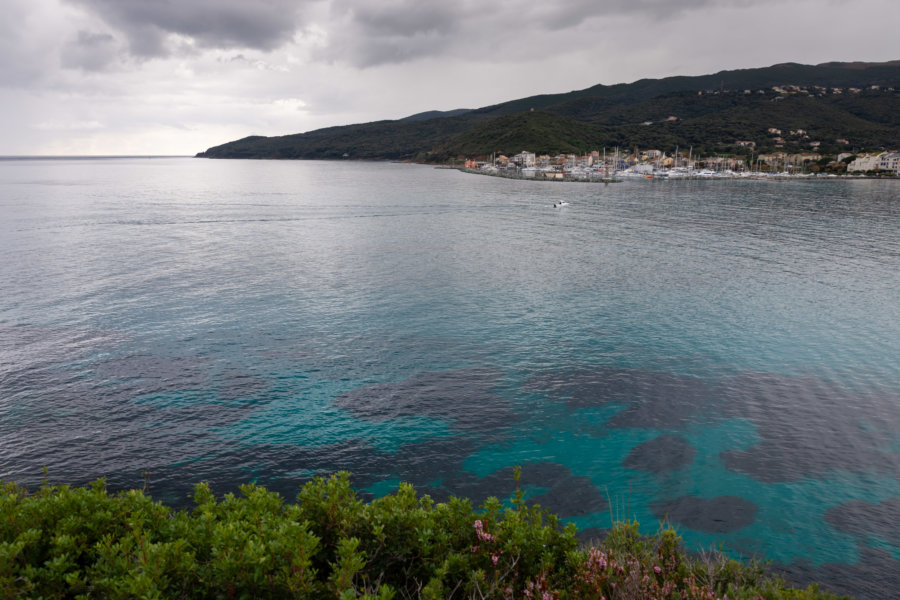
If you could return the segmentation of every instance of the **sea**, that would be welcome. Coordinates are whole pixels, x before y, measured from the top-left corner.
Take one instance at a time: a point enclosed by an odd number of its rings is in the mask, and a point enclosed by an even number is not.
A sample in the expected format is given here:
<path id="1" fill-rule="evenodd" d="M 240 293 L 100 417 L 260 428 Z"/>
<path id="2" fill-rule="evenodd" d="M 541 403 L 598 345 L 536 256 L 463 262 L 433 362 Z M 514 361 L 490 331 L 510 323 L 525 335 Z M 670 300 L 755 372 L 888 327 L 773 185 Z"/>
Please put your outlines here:
<path id="1" fill-rule="evenodd" d="M 648 534 L 671 522 L 690 549 L 761 559 L 799 586 L 816 580 L 829 590 L 870 599 L 900 596 L 900 181 L 868 180 L 541 182 L 485 177 L 422 165 L 374 162 L 210 160 L 181 157 L 0 158 L 0 478 L 34 488 L 46 480 L 80 486 L 103 476 L 111 489 L 146 487 L 156 500 L 189 508 L 194 484 L 207 480 L 219 495 L 255 481 L 293 501 L 304 481 L 345 470 L 364 499 L 389 494 L 403 481 L 435 499 L 510 497 L 517 465 L 526 497 L 578 526 L 583 540 L 598 539 L 617 520 L 637 520 Z"/>

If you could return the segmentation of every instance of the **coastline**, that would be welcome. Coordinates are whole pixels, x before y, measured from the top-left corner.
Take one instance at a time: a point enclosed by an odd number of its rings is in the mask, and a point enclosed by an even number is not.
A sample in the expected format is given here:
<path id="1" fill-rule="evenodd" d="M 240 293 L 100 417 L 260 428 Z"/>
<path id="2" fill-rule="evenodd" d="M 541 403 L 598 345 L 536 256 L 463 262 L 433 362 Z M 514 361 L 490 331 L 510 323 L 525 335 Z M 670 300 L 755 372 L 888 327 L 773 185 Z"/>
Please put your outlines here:
<path id="1" fill-rule="evenodd" d="M 497 173 L 462 167 L 444 165 L 435 167 L 439 169 L 454 169 L 465 173 L 509 179 L 534 181 L 549 182 L 591 183 L 620 183 L 624 180 L 611 177 L 596 178 L 594 177 L 576 177 L 562 173 L 562 177 L 526 176 L 519 174 L 514 174 L 495 172 Z"/>
<path id="2" fill-rule="evenodd" d="M 621 171 L 617 171 L 612 177 L 574 176 L 568 173 L 562 172 L 560 177 L 547 177 L 542 175 L 526 176 L 519 173 L 513 174 L 509 173 L 495 172 L 450 165 L 437 165 L 436 169 L 453 169 L 470 174 L 518 180 L 546 182 L 593 183 L 621 183 L 627 180 L 696 181 L 725 180 L 778 181 L 820 181 L 875 180 L 900 181 L 900 177 L 890 176 L 789 174 L 745 173 L 720 173 L 712 175 L 670 175 L 665 173 L 639 174 L 635 173 L 623 175 Z"/>

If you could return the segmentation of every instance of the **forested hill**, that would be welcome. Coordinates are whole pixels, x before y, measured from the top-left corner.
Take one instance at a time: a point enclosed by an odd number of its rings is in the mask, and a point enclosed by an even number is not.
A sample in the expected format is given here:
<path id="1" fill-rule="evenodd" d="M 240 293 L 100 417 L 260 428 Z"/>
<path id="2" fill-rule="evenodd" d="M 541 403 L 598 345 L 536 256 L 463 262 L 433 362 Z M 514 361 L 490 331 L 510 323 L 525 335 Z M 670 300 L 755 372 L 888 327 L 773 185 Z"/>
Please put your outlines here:
<path id="1" fill-rule="evenodd" d="M 576 152 L 612 146 L 668 149 L 692 146 L 701 153 L 731 153 L 744 151 L 752 141 L 757 152 L 772 150 L 838 152 L 900 148 L 900 61 L 881 63 L 827 63 L 814 66 L 789 63 L 763 68 L 726 71 L 703 76 L 640 80 L 629 84 L 597 85 L 580 91 L 534 96 L 472 110 L 430 111 L 398 120 L 333 127 L 303 133 L 273 137 L 252 136 L 214 147 L 196 156 L 210 158 L 325 159 L 340 158 L 410 160 L 439 162 L 463 156 L 482 156 L 494 152 L 513 154 L 525 149 L 541 153 Z"/>

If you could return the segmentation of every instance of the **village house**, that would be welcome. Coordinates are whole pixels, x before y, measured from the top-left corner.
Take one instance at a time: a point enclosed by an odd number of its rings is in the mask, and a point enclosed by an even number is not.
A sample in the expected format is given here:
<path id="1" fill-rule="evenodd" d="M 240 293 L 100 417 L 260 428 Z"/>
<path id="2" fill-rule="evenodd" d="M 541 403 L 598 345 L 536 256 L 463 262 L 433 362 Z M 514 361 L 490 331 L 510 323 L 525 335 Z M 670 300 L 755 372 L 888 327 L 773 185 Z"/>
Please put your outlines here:
<path id="1" fill-rule="evenodd" d="M 734 157 L 708 157 L 703 160 L 702 163 L 704 167 L 718 170 L 730 169 L 732 170 L 740 168 L 743 164 L 743 159 Z"/>
<path id="2" fill-rule="evenodd" d="M 522 152 L 511 157 L 510 162 L 522 168 L 529 168 L 535 166 L 536 155 L 534 153 L 523 150 Z"/>
<path id="3" fill-rule="evenodd" d="M 760 162 L 764 164 L 772 165 L 777 164 L 783 164 L 787 155 L 785 152 L 775 152 L 773 153 L 761 154 L 757 157 Z"/>
<path id="4" fill-rule="evenodd" d="M 813 153 L 793 153 L 787 154 L 785 160 L 787 165 L 801 165 L 808 162 L 815 162 L 822 159 L 822 154 L 811 152 Z"/>

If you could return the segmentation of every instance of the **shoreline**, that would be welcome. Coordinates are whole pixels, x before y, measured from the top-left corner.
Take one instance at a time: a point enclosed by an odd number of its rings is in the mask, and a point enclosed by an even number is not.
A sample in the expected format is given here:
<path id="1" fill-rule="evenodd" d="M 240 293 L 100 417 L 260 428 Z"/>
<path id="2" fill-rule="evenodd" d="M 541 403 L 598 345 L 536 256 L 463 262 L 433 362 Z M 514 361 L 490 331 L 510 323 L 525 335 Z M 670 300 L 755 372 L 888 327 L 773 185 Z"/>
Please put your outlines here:
<path id="1" fill-rule="evenodd" d="M 900 177 L 892 176 L 818 175 L 809 174 L 801 175 L 788 175 L 755 173 L 750 175 L 715 175 L 709 176 L 693 175 L 689 176 L 647 175 L 631 175 L 616 177 L 577 177 L 565 174 L 561 177 L 527 176 L 519 174 L 495 173 L 469 168 L 450 165 L 437 165 L 435 169 L 453 169 L 464 173 L 515 180 L 548 182 L 589 183 L 621 183 L 627 180 L 691 181 L 738 180 L 765 181 L 818 181 L 877 180 L 900 181 Z"/>
<path id="2" fill-rule="evenodd" d="M 464 173 L 494 177 L 517 180 L 549 182 L 591 183 L 620 183 L 624 180 L 611 177 L 596 178 L 588 177 L 574 177 L 563 174 L 563 177 L 554 177 L 550 178 L 542 176 L 532 176 L 530 177 L 518 174 L 498 173 L 493 173 L 470 168 L 445 165 L 441 165 L 434 168 L 443 169 L 454 169 Z"/>

